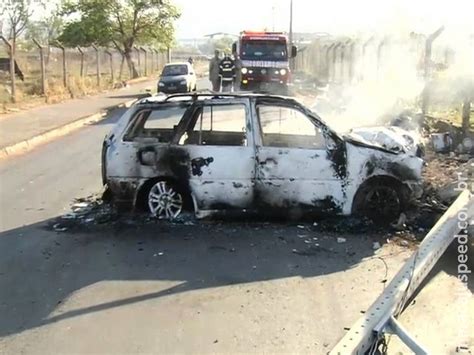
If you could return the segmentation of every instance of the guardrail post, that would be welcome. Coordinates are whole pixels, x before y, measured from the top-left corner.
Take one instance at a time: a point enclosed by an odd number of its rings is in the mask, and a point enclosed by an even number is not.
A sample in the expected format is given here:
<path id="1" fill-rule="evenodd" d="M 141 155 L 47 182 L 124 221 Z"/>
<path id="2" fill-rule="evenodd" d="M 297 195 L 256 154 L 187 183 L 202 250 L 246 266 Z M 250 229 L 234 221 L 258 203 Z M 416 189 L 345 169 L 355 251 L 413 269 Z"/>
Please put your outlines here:
<path id="1" fill-rule="evenodd" d="M 32 39 L 36 46 L 38 47 L 40 56 L 41 76 L 41 93 L 42 95 L 46 95 L 46 72 L 45 68 L 44 51 L 44 47 L 34 38 Z"/>
<path id="2" fill-rule="evenodd" d="M 11 100 L 14 104 L 16 101 L 16 93 L 15 62 L 15 55 L 13 46 L 4 36 L 0 36 L 0 37 L 8 48 L 9 57 L 10 61 L 10 69 L 11 91 Z"/>

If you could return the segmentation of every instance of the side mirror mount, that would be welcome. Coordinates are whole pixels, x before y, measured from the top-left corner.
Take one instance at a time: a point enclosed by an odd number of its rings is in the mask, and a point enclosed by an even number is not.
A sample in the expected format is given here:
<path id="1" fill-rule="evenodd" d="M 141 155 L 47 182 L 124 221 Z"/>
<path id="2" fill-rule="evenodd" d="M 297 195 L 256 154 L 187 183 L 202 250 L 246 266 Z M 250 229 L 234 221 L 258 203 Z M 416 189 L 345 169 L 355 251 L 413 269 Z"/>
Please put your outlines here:
<path id="1" fill-rule="evenodd" d="M 297 56 L 298 51 L 296 46 L 294 45 L 292 45 L 291 50 L 291 57 L 294 58 Z"/>
<path id="2" fill-rule="evenodd" d="M 234 42 L 232 45 L 232 53 L 236 53 L 237 51 L 237 42 Z"/>

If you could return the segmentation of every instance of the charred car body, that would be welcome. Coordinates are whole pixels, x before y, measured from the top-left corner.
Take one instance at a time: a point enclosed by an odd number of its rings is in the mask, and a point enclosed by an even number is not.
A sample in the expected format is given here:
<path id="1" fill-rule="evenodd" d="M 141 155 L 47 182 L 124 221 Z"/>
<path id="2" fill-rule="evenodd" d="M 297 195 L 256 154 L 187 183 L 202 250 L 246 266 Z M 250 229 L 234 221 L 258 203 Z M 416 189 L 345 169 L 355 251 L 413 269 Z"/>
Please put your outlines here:
<path id="1" fill-rule="evenodd" d="M 319 116 L 291 98 L 270 95 L 248 94 L 172 95 L 163 100 L 154 97 L 141 100 L 127 111 L 104 141 L 102 158 L 104 183 L 110 188 L 116 204 L 148 209 L 154 216 L 176 218 L 186 206 L 194 210 L 197 217 L 203 217 L 218 212 L 277 212 L 296 217 L 309 213 L 322 213 L 348 215 L 353 213 L 369 215 L 374 218 L 396 217 L 409 200 L 421 194 L 421 181 L 422 159 L 409 152 L 393 150 L 352 137 L 342 137 L 326 125 Z"/>

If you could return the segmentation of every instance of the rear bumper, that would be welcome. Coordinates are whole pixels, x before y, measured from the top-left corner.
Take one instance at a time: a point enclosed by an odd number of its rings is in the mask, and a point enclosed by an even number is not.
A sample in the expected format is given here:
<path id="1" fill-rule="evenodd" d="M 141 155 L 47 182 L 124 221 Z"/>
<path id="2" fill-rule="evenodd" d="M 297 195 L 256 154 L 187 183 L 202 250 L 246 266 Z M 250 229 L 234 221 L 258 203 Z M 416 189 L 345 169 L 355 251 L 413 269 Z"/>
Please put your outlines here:
<path id="1" fill-rule="evenodd" d="M 134 178 L 113 178 L 109 177 L 107 180 L 107 185 L 110 190 L 113 202 L 119 209 L 124 210 L 134 210 L 137 206 L 138 198 L 138 194 L 146 179 Z"/>

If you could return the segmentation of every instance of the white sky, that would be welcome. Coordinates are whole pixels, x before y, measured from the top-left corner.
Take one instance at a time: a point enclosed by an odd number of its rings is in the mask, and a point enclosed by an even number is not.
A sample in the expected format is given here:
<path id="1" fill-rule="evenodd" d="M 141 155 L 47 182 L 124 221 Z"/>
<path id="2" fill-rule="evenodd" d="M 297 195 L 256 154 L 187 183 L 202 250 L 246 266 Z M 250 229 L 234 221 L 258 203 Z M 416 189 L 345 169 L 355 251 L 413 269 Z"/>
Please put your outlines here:
<path id="1" fill-rule="evenodd" d="M 441 25 L 445 25 L 449 29 L 474 33 L 474 0 L 294 0 L 294 22 L 293 27 L 295 32 L 328 32 L 332 34 L 348 34 L 360 31 L 394 32 L 399 30 L 426 33 L 434 31 Z M 289 14 L 290 0 L 238 0 L 234 1 L 212 0 L 171 0 L 182 10 L 182 17 L 177 23 L 177 38 L 194 38 L 215 32 L 228 32 L 237 34 L 243 29 L 262 29 L 266 27 L 271 30 L 274 22 L 275 30 L 287 31 L 289 26 Z"/>

